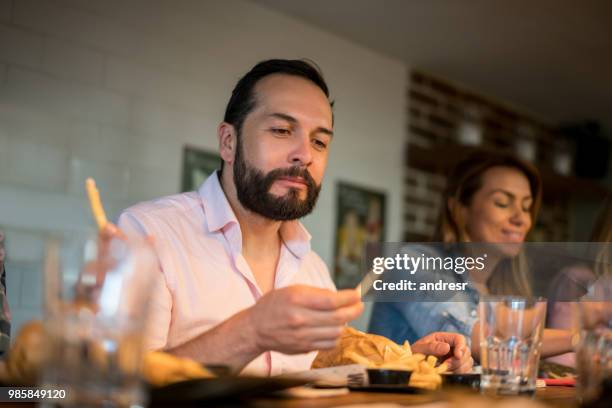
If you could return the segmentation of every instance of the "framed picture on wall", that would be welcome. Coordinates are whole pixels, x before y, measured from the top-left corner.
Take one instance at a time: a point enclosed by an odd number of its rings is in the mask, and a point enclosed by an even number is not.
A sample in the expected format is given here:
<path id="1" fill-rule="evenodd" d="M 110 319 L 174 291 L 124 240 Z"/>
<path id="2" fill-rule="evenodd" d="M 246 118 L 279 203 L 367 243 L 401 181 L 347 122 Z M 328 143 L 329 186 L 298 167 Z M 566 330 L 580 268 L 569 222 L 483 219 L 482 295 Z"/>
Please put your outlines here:
<path id="1" fill-rule="evenodd" d="M 221 160 L 219 155 L 216 153 L 200 149 L 190 146 L 184 146 L 183 151 L 183 156 L 181 190 L 183 192 L 197 190 L 207 177 L 220 167 Z"/>
<path id="2" fill-rule="evenodd" d="M 338 288 L 353 288 L 358 284 L 365 273 L 362 269 L 362 260 L 365 254 L 366 244 L 371 243 L 383 242 L 385 235 L 385 218 L 386 198 L 385 193 L 342 182 L 339 182 L 337 190 L 337 210 L 334 259 L 334 279 Z"/>

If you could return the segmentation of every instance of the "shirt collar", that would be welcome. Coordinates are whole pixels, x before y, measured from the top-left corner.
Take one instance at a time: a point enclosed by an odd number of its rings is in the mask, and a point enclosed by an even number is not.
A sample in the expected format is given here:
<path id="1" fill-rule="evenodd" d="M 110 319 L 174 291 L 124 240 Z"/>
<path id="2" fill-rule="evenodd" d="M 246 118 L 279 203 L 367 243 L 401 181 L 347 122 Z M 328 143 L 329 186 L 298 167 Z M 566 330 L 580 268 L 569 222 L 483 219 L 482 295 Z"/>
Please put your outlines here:
<path id="1" fill-rule="evenodd" d="M 216 170 L 208 177 L 200 187 L 198 191 L 204 207 L 206 222 L 209 232 L 215 232 L 223 229 L 230 224 L 238 224 L 238 221 L 233 211 L 221 186 L 218 173 Z"/>
<path id="2" fill-rule="evenodd" d="M 221 186 L 218 170 L 210 175 L 200 187 L 198 191 L 204 207 L 207 227 L 209 232 L 217 232 L 233 225 L 240 226 L 235 214 Z M 281 238 L 286 246 L 292 254 L 299 258 L 301 258 L 311 251 L 311 236 L 299 220 L 292 220 L 290 221 L 285 221 L 281 224 L 280 231 Z"/>

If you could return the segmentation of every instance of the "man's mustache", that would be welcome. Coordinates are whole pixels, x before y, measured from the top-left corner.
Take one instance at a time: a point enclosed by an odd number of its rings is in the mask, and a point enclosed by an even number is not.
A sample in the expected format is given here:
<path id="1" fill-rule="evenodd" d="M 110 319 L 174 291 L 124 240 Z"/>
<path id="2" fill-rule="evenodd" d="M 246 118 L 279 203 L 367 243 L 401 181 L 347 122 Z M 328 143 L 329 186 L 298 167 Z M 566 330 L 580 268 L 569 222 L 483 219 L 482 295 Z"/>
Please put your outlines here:
<path id="1" fill-rule="evenodd" d="M 270 185 L 278 179 L 286 177 L 299 177 L 304 179 L 309 188 L 315 188 L 317 187 L 316 183 L 311 175 L 307 169 L 303 167 L 297 166 L 293 166 L 288 168 L 275 169 L 269 172 L 266 177 Z"/>

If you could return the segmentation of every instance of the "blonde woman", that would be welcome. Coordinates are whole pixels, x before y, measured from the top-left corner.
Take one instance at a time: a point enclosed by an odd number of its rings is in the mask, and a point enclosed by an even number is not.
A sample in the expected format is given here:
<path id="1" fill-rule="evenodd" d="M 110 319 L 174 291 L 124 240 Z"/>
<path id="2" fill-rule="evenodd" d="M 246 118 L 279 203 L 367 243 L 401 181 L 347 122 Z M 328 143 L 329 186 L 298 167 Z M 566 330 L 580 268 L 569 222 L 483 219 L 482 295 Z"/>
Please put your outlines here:
<path id="1" fill-rule="evenodd" d="M 407 301 L 403 302 L 377 302 L 374 306 L 370 323 L 370 331 L 390 338 L 397 342 L 412 341 L 430 332 L 439 331 L 459 332 L 471 341 L 472 355 L 479 357 L 479 345 L 477 339 L 477 307 L 480 296 L 491 294 L 509 294 L 530 297 L 531 293 L 527 271 L 520 249 L 536 219 L 541 200 L 541 184 L 538 171 L 532 166 L 510 155 L 487 152 L 477 152 L 462 160 L 449 176 L 443 198 L 444 205 L 439 219 L 437 233 L 434 241 L 449 244 L 475 242 L 487 244 L 488 255 L 483 270 L 476 274 L 469 272 L 461 275 L 453 273 L 440 275 L 444 279 L 470 283 L 467 290 L 458 297 L 436 302 Z M 568 331 L 546 330 L 542 355 L 547 356 L 563 353 L 571 349 L 571 335 Z M 438 253 L 437 256 L 458 256 L 458 253 Z M 429 248 L 429 256 L 435 255 Z M 419 248 L 418 253 L 426 250 Z"/>

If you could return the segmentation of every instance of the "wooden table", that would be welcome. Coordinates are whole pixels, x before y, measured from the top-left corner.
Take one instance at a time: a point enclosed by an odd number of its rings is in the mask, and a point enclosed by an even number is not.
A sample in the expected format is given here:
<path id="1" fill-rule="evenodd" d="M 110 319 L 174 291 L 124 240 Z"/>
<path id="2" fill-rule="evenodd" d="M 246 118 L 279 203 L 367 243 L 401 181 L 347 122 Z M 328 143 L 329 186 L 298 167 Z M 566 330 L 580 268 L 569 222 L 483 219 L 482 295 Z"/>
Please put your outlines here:
<path id="1" fill-rule="evenodd" d="M 475 392 L 464 392 L 460 394 L 447 393 L 414 395 L 412 394 L 392 393 L 360 392 L 350 392 L 349 394 L 335 397 L 306 399 L 302 398 L 251 398 L 240 401 L 220 401 L 207 406 L 223 407 L 227 408 L 240 407 L 267 408 L 310 408 L 333 407 L 355 404 L 364 404 L 385 403 L 409 406 L 416 406 L 428 404 L 432 408 L 437 405 L 436 402 L 440 403 L 440 407 L 448 407 L 473 406 L 477 401 L 481 407 L 483 402 L 488 406 L 494 406 L 494 400 L 489 400 Z M 553 386 L 536 390 L 535 400 L 554 407 L 569 408 L 578 406 L 575 399 L 576 391 L 574 387 Z M 35 403 L 1 403 L 2 407 L 12 407 L 19 408 L 34 407 Z M 516 403 L 516 408 L 520 408 L 520 404 Z M 445 400 L 452 403 L 445 405 Z M 452 404 L 453 400 L 457 404 Z"/>
<path id="2" fill-rule="evenodd" d="M 324 398 L 309 399 L 297 398 L 261 398 L 245 401 L 246 405 L 251 407 L 290 408 L 300 407 L 309 408 L 329 407 L 356 404 L 391 403 L 410 406 L 416 406 L 431 403 L 439 402 L 441 406 L 451 407 L 469 405 L 477 402 L 486 403 L 487 399 L 476 392 L 450 393 L 442 393 L 435 395 L 425 394 L 421 395 L 386 393 L 352 392 L 346 395 Z M 536 390 L 535 400 L 551 406 L 564 408 L 577 407 L 575 396 L 576 391 L 574 387 L 553 386 Z M 490 400 L 487 406 L 494 406 L 494 401 Z M 444 401 L 451 401 L 451 404 L 444 404 Z M 457 404 L 452 404 L 453 400 Z"/>

